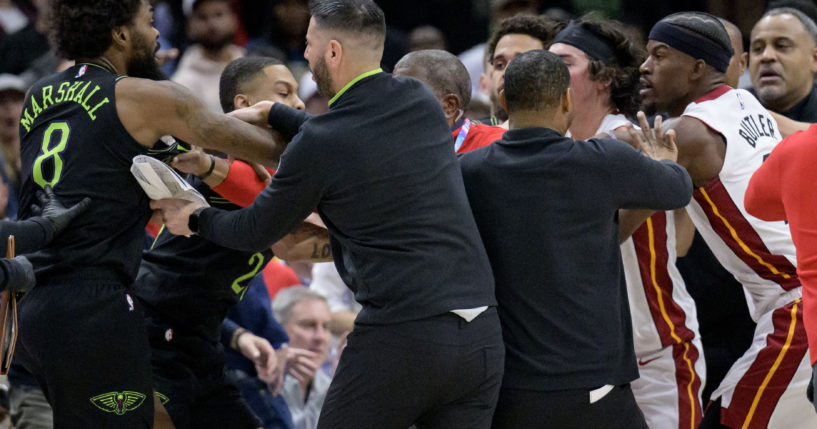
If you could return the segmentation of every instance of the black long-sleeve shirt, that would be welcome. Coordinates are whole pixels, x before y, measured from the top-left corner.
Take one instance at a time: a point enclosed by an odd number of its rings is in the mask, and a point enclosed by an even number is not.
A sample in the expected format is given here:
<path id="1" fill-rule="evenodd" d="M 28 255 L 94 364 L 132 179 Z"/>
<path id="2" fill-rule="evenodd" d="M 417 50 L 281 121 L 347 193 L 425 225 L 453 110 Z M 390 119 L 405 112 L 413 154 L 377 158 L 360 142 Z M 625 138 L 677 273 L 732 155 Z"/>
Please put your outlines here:
<path id="1" fill-rule="evenodd" d="M 692 182 L 685 169 L 669 161 L 655 162 L 621 142 L 610 140 L 574 141 L 546 128 L 525 128 L 507 131 L 500 141 L 462 156 L 461 167 L 469 200 L 495 275 L 497 300 L 506 348 L 504 387 L 540 391 L 589 388 L 626 383 L 638 377 L 627 296 L 619 246 L 617 212 L 621 208 L 675 209 L 685 206 L 692 197 Z"/>
<path id="2" fill-rule="evenodd" d="M 45 219 L 40 217 L 35 217 L 20 221 L 0 221 L 0 256 L 5 256 L 7 248 L 7 240 L 10 235 L 15 235 L 15 250 L 16 254 L 21 254 L 33 252 L 38 250 L 50 242 L 53 237 L 53 225 Z M 9 259 L 0 259 L 0 291 L 5 289 L 10 279 L 24 275 L 22 272 L 23 267 L 17 261 Z"/>
<path id="3" fill-rule="evenodd" d="M 208 208 L 199 213 L 199 234 L 223 246 L 247 250 L 258 250 L 271 245 L 293 229 L 316 207 L 330 232 L 335 263 L 341 276 L 363 306 L 356 322 L 364 324 L 385 324 L 426 318 L 453 310 L 495 305 L 492 273 L 469 207 L 445 118 L 433 94 L 418 81 L 380 73 L 360 79 L 339 96 L 324 115 L 311 117 L 276 104 L 270 112 L 270 124 L 287 136 L 296 133 L 283 155 L 271 183 L 248 208 L 230 213 Z"/>

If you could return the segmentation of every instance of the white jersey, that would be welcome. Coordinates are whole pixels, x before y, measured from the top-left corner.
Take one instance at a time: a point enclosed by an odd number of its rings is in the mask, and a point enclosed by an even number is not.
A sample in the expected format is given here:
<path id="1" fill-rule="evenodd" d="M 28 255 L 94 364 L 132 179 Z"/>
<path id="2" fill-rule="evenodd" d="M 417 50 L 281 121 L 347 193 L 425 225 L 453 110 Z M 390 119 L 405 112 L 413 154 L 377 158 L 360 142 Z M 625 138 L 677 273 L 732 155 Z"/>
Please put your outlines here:
<path id="1" fill-rule="evenodd" d="M 750 311 L 756 322 L 762 314 L 800 297 L 800 282 L 796 272 L 795 251 L 788 226 L 785 222 L 766 222 L 749 215 L 744 209 L 744 195 L 752 175 L 781 139 L 777 124 L 755 97 L 745 90 L 735 90 L 724 85 L 687 106 L 682 116 L 696 118 L 723 136 L 726 142 L 725 158 L 720 174 L 707 186 L 696 189 L 688 211 L 696 227 L 718 260 L 744 287 L 750 299 Z"/>
<path id="2" fill-rule="evenodd" d="M 633 235 L 621 244 L 621 251 L 632 321 L 635 352 L 640 357 L 657 351 L 670 345 L 692 340 L 699 335 L 695 304 L 687 291 L 683 280 L 676 266 L 675 231 L 674 217 L 672 212 L 658 212 L 652 216 L 635 231 Z M 610 114 L 605 116 L 596 134 L 606 133 L 630 123 L 622 114 Z"/>

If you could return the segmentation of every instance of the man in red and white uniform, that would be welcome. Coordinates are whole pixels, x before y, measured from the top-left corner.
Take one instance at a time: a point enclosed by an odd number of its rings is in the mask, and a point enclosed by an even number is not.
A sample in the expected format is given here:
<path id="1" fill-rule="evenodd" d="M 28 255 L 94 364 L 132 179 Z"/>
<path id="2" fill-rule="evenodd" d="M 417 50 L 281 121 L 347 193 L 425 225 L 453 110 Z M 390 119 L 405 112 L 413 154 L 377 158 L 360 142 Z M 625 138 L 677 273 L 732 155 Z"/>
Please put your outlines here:
<path id="1" fill-rule="evenodd" d="M 706 376 L 695 306 L 675 265 L 676 256 L 674 212 L 655 212 L 621 244 L 621 250 L 633 328 L 633 337 L 640 378 L 631 383 L 636 400 L 649 426 L 655 428 L 696 428 L 702 417 L 701 390 Z M 607 135 L 615 130 L 623 130 L 631 124 L 624 114 L 635 117 L 640 101 L 637 92 L 639 75 L 638 66 L 644 58 L 643 48 L 633 46 L 612 21 L 585 16 L 569 25 L 557 35 L 549 50 L 562 58 L 569 71 L 577 111 L 584 113 L 572 122 L 569 133 L 573 138 L 584 140 L 596 135 Z"/>
<path id="2" fill-rule="evenodd" d="M 742 283 L 749 298 L 751 315 L 758 322 L 753 343 L 743 356 L 736 361 L 712 396 L 713 403 L 707 410 L 699 427 L 762 428 L 817 428 L 817 414 L 806 399 L 805 391 L 810 375 L 805 331 L 803 325 L 800 281 L 796 273 L 794 249 L 788 227 L 782 222 L 765 222 L 746 214 L 743 198 L 750 177 L 781 138 L 776 123 L 755 98 L 745 91 L 732 89 L 724 84 L 725 72 L 732 54 L 728 33 L 718 19 L 705 13 L 686 12 L 668 16 L 653 27 L 647 46 L 649 56 L 641 66 L 644 104 L 651 111 L 667 112 L 678 119 L 669 124 L 677 132 L 678 162 L 688 170 L 697 189 L 688 211 L 697 229 L 721 264 Z"/>

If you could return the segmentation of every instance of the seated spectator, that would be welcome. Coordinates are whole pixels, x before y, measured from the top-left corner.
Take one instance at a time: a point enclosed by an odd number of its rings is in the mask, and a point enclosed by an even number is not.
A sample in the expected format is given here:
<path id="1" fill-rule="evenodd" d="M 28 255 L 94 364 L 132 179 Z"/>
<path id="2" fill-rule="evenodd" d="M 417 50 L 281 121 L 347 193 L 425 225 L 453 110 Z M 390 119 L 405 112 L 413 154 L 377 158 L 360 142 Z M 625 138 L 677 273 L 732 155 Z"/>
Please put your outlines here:
<path id="1" fill-rule="evenodd" d="M 325 298 L 303 286 L 285 289 L 278 293 L 273 303 L 273 313 L 276 319 L 284 328 L 290 340 L 287 361 L 288 372 L 285 376 L 282 393 L 291 413 L 296 429 L 315 429 L 331 379 L 321 368 L 328 356 L 331 337 L 328 329 L 330 320 L 329 308 Z M 305 349 L 315 354 L 310 358 L 299 354 L 297 349 Z"/>
<path id="2" fill-rule="evenodd" d="M 19 126 L 27 85 L 20 77 L 3 73 L 0 77 L 0 157 L 2 161 L 0 175 L 8 188 L 8 204 L 5 211 L 5 215 L 10 218 L 15 218 L 17 213 L 17 200 L 16 196 L 19 189 L 20 159 L 20 143 Z"/>

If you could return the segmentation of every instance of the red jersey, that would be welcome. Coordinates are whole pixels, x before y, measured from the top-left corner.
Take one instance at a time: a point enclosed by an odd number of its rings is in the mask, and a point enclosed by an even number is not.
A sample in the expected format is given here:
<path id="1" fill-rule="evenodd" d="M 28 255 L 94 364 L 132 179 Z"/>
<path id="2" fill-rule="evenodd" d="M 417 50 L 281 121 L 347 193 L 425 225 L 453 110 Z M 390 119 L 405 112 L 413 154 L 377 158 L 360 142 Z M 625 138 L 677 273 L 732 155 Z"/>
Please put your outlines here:
<path id="1" fill-rule="evenodd" d="M 503 134 L 506 130 L 501 127 L 473 123 L 467 118 L 460 126 L 454 129 L 452 133 L 455 140 L 455 150 L 457 154 L 468 152 L 488 145 L 497 140 L 501 139 Z"/>

